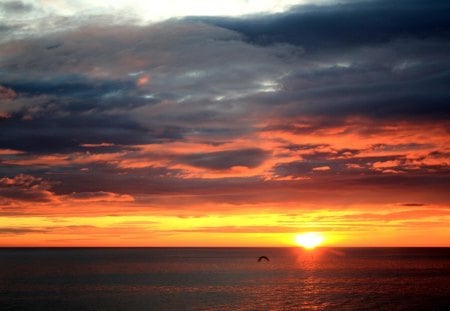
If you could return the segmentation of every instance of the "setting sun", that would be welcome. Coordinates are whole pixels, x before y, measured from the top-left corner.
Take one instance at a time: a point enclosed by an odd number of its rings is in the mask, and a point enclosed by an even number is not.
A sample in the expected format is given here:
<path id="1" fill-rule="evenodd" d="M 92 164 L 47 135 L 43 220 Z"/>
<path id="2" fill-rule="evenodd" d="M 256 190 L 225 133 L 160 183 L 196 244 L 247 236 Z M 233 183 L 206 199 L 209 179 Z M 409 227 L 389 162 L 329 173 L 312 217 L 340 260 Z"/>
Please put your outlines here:
<path id="1" fill-rule="evenodd" d="M 310 232 L 306 233 L 296 235 L 295 240 L 297 244 L 307 249 L 312 249 L 318 246 L 323 242 L 324 238 L 320 233 Z"/>

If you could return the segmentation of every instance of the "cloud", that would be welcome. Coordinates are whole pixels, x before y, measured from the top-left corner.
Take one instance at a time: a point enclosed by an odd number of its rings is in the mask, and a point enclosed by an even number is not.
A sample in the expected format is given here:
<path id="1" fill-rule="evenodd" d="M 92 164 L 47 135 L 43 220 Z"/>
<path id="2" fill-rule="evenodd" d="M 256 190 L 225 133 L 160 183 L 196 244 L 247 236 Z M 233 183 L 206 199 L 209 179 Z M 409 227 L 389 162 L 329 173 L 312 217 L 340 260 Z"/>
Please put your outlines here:
<path id="1" fill-rule="evenodd" d="M 83 202 L 87 203 L 94 202 L 133 202 L 134 198 L 129 195 L 120 195 L 115 193 L 100 191 L 98 192 L 80 192 L 71 194 L 66 197 L 75 202 Z"/>
<path id="2" fill-rule="evenodd" d="M 193 166 L 218 170 L 229 169 L 236 166 L 240 166 L 252 168 L 260 165 L 268 155 L 266 151 L 256 148 L 251 149 L 233 150 L 205 153 L 189 154 L 180 158 L 181 162 Z"/>
<path id="3" fill-rule="evenodd" d="M 434 209 L 420 209 L 418 210 L 411 210 L 395 212 L 383 214 L 376 214 L 372 213 L 362 214 L 346 215 L 344 219 L 352 220 L 363 219 L 368 221 L 373 220 L 392 221 L 421 219 L 433 217 L 445 217 L 450 215 L 450 211 L 446 210 Z"/>
<path id="4" fill-rule="evenodd" d="M 311 170 L 314 171 L 318 171 L 316 172 L 323 171 L 327 171 L 331 169 L 329 166 L 322 166 L 318 167 L 315 167 Z"/>
<path id="5" fill-rule="evenodd" d="M 3 10 L 4 12 L 3 18 L 8 22 L 16 20 L 7 14 L 30 13 L 30 17 L 39 23 L 41 32 L 53 31 L 52 26 L 69 27 L 63 22 L 70 18 L 73 22 L 112 17 L 115 23 L 152 23 L 177 18 L 188 15 L 200 16 L 215 15 L 239 16 L 247 14 L 281 12 L 298 3 L 296 0 L 270 1 L 257 1 L 231 0 L 224 3 L 218 0 L 199 0 L 188 4 L 182 0 L 168 0 L 164 2 L 152 0 L 143 2 L 136 0 L 118 0 L 113 3 L 106 3 L 102 1 L 89 1 L 85 0 L 69 1 L 39 1 L 33 0 L 25 2 L 15 1 L 6 1 L 0 5 L 0 17 Z M 30 28 L 34 31 L 27 35 L 35 34 L 36 29 Z"/>
<path id="6" fill-rule="evenodd" d="M 50 184 L 42 178 L 24 174 L 20 174 L 12 178 L 4 177 L 0 179 L 0 199 L 4 199 L 2 201 L 14 200 L 34 202 L 56 202 L 57 200 L 53 193 L 49 191 L 50 187 Z"/>
<path id="7" fill-rule="evenodd" d="M 8 14 L 21 13 L 25 13 L 31 11 L 34 7 L 30 4 L 25 3 L 21 1 L 6 1 L 1 3 L 0 4 L 0 11 L 3 11 Z"/>
<path id="8" fill-rule="evenodd" d="M 379 169 L 388 168 L 397 167 L 401 164 L 400 161 L 396 160 L 392 160 L 394 161 L 379 161 L 372 164 L 372 165 L 375 169 Z"/>
<path id="9" fill-rule="evenodd" d="M 1 85 L 0 86 L 0 100 L 9 100 L 14 98 L 18 95 L 17 94 L 14 90 Z"/>
<path id="10" fill-rule="evenodd" d="M 46 233 L 49 231 L 44 229 L 24 228 L 14 228 L 8 227 L 4 228 L 0 227 L 0 235 L 21 235 L 33 233 Z"/>
<path id="11" fill-rule="evenodd" d="M 448 113 L 447 103 L 449 94 L 446 88 L 448 77 L 439 64 L 446 62 L 445 52 L 436 57 L 436 50 L 447 50 L 448 44 L 433 37 L 425 40 L 407 39 L 386 42 L 380 47 L 354 48 L 342 55 L 326 48 L 327 53 L 304 57 L 297 48 L 290 45 L 257 46 L 244 42 L 244 36 L 226 29 L 197 22 L 171 21 L 143 27 L 127 26 L 100 26 L 93 24 L 64 32 L 4 45 L 4 50 L 19 49 L 3 60 L 5 85 L 21 94 L 22 109 L 16 118 L 42 118 L 41 122 L 33 121 L 31 128 L 42 127 L 44 132 L 50 131 L 44 124 L 80 122 L 81 118 L 92 119 L 92 123 L 83 125 L 86 133 L 67 128 L 67 135 L 76 134 L 66 140 L 47 137 L 34 132 L 32 142 L 41 140 L 43 148 L 76 149 L 75 145 L 107 141 L 125 145 L 156 142 L 160 139 L 182 139 L 187 133 L 207 137 L 235 137 L 254 130 L 255 124 L 276 113 L 281 118 L 306 115 L 323 118 L 321 122 L 311 125 L 310 130 L 342 123 L 348 116 L 363 116 L 380 120 L 417 119 L 445 120 Z M 98 130 L 93 123 L 114 125 L 111 115 L 142 129 L 128 130 L 118 123 L 118 128 L 107 131 Z M 139 88 L 138 80 L 149 76 L 149 82 Z M 22 145 L 31 150 L 39 148 L 26 141 Z M 38 73 L 52 71 L 42 80 Z M 418 62 L 408 61 L 409 56 L 419 58 Z M 16 148 L 10 141 L 4 148 Z M 100 137 L 87 137 L 90 133 L 97 133 Z M 384 59 L 384 67 L 379 65 L 378 59 Z M 21 128 L 27 128 L 26 124 L 16 125 Z M 13 140 L 20 144 L 20 136 Z M 91 33 L 90 37 L 82 36 L 87 32 Z M 341 58 L 351 58 L 351 63 Z"/>
<path id="12" fill-rule="evenodd" d="M 0 148 L 39 152 L 45 152 L 87 150 L 81 146 L 84 144 L 100 144 L 107 141 L 113 144 L 122 145 L 138 144 L 152 142 L 156 142 L 160 139 L 168 139 L 180 135 L 176 131 L 168 132 L 159 132 L 142 126 L 122 115 L 90 114 L 74 113 L 70 115 L 60 115 L 45 110 L 33 117 L 27 117 L 28 113 L 17 113 L 5 119 L 0 119 L 0 123 L 4 130 L 4 134 L 0 139 Z M 51 106 L 46 108 L 51 110 Z"/>
<path id="13" fill-rule="evenodd" d="M 257 16 L 244 19 L 222 18 L 200 18 L 204 21 L 243 33 L 251 43 L 266 45 L 283 42 L 302 46 L 309 51 L 321 52 L 321 49 L 347 48 L 359 45 L 378 44 L 391 41 L 400 37 L 410 37 L 423 38 L 439 36 L 448 38 L 450 26 L 447 16 L 450 6 L 444 1 L 423 2 L 419 0 L 394 3 L 388 0 L 379 1 L 356 1 L 320 6 L 299 6 L 286 12 L 269 16 Z M 383 22 L 379 21 L 379 16 L 383 16 Z"/>
<path id="14" fill-rule="evenodd" d="M 241 41 L 239 36 L 230 31 L 198 23 L 167 22 L 162 24 L 143 27 L 101 27 L 93 25 L 56 35 L 51 35 L 5 44 L 0 48 L 7 56 L 1 61 L 5 71 L 1 74 L 7 88 L 13 89 L 20 95 L 17 102 L 20 108 L 0 105 L 12 117 L 5 126 L 8 130 L 8 138 L 1 142 L 4 147 L 38 151 L 39 147 L 44 151 L 72 150 L 83 144 L 97 144 L 105 141 L 125 145 L 158 142 L 154 135 L 164 139 L 182 139 L 184 135 L 194 132 L 206 136 L 238 136 L 252 126 L 228 121 L 241 118 L 247 111 L 246 106 L 228 99 L 232 97 L 240 98 L 267 91 L 267 81 L 282 74 L 284 65 L 278 61 L 274 51 L 251 46 Z M 143 76 L 151 77 L 146 85 L 137 83 Z M 226 67 L 221 66 L 227 58 L 230 64 Z M 57 126 L 58 134 L 51 130 Z M 84 36 L 87 31 L 93 36 Z M 267 72 L 261 76 L 261 69 Z"/>

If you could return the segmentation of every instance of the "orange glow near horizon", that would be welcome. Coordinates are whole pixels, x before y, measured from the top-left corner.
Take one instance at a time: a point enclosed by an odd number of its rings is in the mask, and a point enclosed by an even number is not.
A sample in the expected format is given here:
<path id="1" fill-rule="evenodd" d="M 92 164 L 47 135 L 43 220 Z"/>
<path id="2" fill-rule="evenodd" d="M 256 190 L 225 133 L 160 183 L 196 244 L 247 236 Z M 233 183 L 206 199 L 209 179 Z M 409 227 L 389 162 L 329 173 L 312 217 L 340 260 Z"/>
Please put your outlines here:
<path id="1" fill-rule="evenodd" d="M 450 246 L 450 230 L 447 225 L 448 217 L 433 216 L 432 212 L 428 214 L 426 210 L 405 213 L 422 221 L 403 220 L 400 215 L 374 213 L 370 214 L 355 211 L 323 210 L 305 211 L 299 215 L 278 213 L 275 211 L 257 212 L 249 210 L 237 212 L 190 215 L 180 210 L 163 215 L 156 211 L 152 214 L 143 214 L 136 211 L 121 215 L 88 215 L 84 216 L 64 214 L 48 216 L 30 215 L 0 217 L 0 225 L 2 237 L 0 247 L 23 246 L 137 246 L 141 247 L 164 246 L 182 246 L 229 247 L 233 246 L 248 247 L 256 246 L 261 247 L 292 247 L 296 245 L 311 249 L 317 246 L 331 247 L 362 246 Z M 427 223 L 432 222 L 435 226 L 431 230 Z M 430 236 L 439 237 L 435 239 L 430 244 Z M 357 220 L 360 217 L 366 217 L 364 221 Z M 100 211 L 102 207 L 97 205 L 96 210 Z M 380 222 L 377 218 L 386 219 Z"/>

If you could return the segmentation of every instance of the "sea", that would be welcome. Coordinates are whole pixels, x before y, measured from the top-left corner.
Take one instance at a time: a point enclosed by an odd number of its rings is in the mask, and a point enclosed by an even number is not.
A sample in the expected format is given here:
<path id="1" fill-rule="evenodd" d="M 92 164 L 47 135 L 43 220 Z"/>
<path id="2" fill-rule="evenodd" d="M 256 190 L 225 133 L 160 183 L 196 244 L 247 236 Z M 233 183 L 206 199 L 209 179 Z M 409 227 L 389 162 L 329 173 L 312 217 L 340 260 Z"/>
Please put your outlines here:
<path id="1" fill-rule="evenodd" d="M 319 248 L 312 250 L 297 248 L 1 248 L 0 253 L 0 310 L 450 310 L 450 248 Z M 259 256 L 266 256 L 269 260 L 258 261 Z"/>

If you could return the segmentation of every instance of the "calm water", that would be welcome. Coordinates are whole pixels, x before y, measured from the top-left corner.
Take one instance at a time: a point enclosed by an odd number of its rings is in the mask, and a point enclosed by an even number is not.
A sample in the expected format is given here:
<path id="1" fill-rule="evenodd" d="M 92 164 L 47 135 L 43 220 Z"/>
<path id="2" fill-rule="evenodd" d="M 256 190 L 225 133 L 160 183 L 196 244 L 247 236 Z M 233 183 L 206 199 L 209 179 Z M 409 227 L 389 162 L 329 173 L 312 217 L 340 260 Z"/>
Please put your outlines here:
<path id="1" fill-rule="evenodd" d="M 0 310 L 7 310 L 303 310 L 450 310 L 450 248 L 350 248 L 318 249 L 311 252 L 290 248 L 138 248 L 42 249 L 0 249 Z M 263 254 L 270 258 L 271 262 L 257 262 L 257 258 Z"/>

